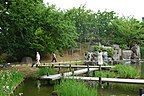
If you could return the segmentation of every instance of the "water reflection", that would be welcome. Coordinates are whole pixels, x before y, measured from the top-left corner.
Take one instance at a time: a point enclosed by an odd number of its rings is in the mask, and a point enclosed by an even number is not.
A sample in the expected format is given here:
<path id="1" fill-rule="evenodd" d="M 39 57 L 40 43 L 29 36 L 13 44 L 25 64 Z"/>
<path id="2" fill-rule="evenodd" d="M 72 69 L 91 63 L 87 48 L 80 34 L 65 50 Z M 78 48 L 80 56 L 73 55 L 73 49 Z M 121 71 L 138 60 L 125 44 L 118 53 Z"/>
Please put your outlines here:
<path id="1" fill-rule="evenodd" d="M 52 86 L 45 84 L 42 85 L 43 82 L 42 82 L 39 80 L 34 79 L 30 78 L 28 79 L 27 79 L 19 86 L 18 87 L 14 92 L 14 94 L 10 96 L 50 96 L 50 94 L 51 94 L 53 90 L 53 86 Z"/>

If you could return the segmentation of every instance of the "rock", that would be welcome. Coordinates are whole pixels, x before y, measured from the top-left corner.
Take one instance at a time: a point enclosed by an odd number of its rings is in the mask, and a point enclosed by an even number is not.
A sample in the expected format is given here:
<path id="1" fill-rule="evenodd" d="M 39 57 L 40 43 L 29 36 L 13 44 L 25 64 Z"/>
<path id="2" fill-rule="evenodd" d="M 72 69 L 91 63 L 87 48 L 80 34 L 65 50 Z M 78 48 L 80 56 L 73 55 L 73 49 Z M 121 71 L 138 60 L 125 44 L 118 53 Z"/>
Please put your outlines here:
<path id="1" fill-rule="evenodd" d="M 21 63 L 26 64 L 32 64 L 33 62 L 31 57 L 26 57 L 22 58 L 22 59 Z"/>

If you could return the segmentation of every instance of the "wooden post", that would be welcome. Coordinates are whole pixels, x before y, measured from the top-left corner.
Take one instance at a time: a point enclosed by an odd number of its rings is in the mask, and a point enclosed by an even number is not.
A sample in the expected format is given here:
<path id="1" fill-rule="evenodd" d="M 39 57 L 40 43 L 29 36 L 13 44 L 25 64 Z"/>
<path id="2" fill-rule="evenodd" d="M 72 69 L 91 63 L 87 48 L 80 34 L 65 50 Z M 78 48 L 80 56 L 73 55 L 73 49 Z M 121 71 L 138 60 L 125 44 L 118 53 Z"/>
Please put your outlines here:
<path id="1" fill-rule="evenodd" d="M 60 73 L 60 68 L 61 70 L 60 66 L 60 62 L 59 64 L 58 73 Z"/>
<path id="2" fill-rule="evenodd" d="M 101 65 L 99 65 L 99 71 L 101 71 Z"/>
<path id="3" fill-rule="evenodd" d="M 72 76 L 74 76 L 74 69 L 72 72 Z"/>
<path id="4" fill-rule="evenodd" d="M 101 77 L 99 77 L 99 87 L 103 86 L 102 85 Z"/>
<path id="5" fill-rule="evenodd" d="M 62 71 L 61 76 L 64 77 L 64 73 Z"/>
<path id="6" fill-rule="evenodd" d="M 144 64 L 141 64 L 141 78 L 144 78 Z"/>
<path id="7" fill-rule="evenodd" d="M 60 84 L 61 80 L 62 79 L 58 79 L 58 83 Z"/>
<path id="8" fill-rule="evenodd" d="M 49 76 L 49 73 L 47 73 L 47 76 Z"/>
<path id="9" fill-rule="evenodd" d="M 71 71 L 71 63 L 69 66 L 69 71 Z"/>
<path id="10" fill-rule="evenodd" d="M 99 86 L 101 89 L 102 85 L 101 76 L 100 78 L 99 76 Z M 99 71 L 101 71 L 101 65 L 99 65 Z"/>
<path id="11" fill-rule="evenodd" d="M 95 77 L 95 71 L 93 71 L 92 76 Z"/>
<path id="12" fill-rule="evenodd" d="M 105 83 L 107 84 L 107 87 L 109 87 L 109 82 Z M 109 75 L 107 73 L 107 78 L 109 78 Z"/>
<path id="13" fill-rule="evenodd" d="M 54 64 L 52 64 L 51 68 L 54 68 Z"/>
<path id="14" fill-rule="evenodd" d="M 87 75 L 88 77 L 89 75 L 89 64 L 87 64 L 87 70 L 88 68 Z"/>
<path id="15" fill-rule="evenodd" d="M 139 89 L 139 96 L 144 96 L 144 89 L 140 88 L 142 89 Z"/>
<path id="16" fill-rule="evenodd" d="M 76 66 L 75 70 L 77 70 L 77 63 L 75 64 Z"/>

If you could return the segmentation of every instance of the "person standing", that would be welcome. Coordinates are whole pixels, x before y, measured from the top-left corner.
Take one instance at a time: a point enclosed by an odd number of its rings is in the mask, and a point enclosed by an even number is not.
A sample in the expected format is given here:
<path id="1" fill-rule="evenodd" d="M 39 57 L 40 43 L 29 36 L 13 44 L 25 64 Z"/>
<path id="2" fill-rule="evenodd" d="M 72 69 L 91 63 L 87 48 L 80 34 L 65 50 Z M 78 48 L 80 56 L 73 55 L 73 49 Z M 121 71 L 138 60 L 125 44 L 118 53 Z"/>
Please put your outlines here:
<path id="1" fill-rule="evenodd" d="M 102 51 L 99 51 L 98 54 L 98 65 L 103 65 L 103 59 L 102 54 L 103 56 Z"/>
<path id="2" fill-rule="evenodd" d="M 37 52 L 36 57 L 36 63 L 39 64 L 40 64 L 40 56 L 39 52 Z"/>
<path id="3" fill-rule="evenodd" d="M 52 56 L 52 61 L 50 62 L 57 62 L 57 59 L 55 53 L 53 53 Z"/>

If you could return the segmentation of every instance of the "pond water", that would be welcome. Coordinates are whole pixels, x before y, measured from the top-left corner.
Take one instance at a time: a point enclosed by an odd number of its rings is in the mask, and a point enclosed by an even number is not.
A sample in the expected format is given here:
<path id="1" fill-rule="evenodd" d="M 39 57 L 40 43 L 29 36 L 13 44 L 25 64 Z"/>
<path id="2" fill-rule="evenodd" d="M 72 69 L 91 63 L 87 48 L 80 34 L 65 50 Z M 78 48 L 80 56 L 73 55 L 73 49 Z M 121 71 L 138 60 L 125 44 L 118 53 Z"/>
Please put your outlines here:
<path id="1" fill-rule="evenodd" d="M 37 85 L 39 85 L 39 81 L 31 78 L 28 79 L 27 79 L 19 86 L 17 88 L 11 96 L 50 96 L 50 95 L 54 89 L 55 88 L 51 85 L 46 84 L 48 83 L 42 82 L 40 82 L 44 84 L 40 85 L 40 87 Z M 100 88 L 99 87 L 98 92 L 99 95 L 97 96 L 139 96 L 139 88 L 142 88 L 142 85 L 128 84 L 115 83 L 111 83 L 109 87 L 105 88 Z"/>
<path id="2" fill-rule="evenodd" d="M 24 79 L 26 80 L 22 83 L 20 83 L 22 84 L 18 86 L 14 92 L 15 93 L 10 96 L 50 96 L 50 94 L 51 94 L 53 90 L 53 86 L 51 86 L 47 84 L 41 85 L 39 87 L 39 81 L 35 79 L 31 78 L 27 78 L 29 79 Z"/>

